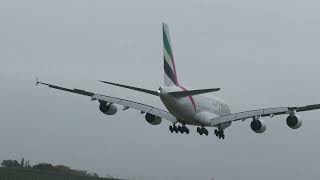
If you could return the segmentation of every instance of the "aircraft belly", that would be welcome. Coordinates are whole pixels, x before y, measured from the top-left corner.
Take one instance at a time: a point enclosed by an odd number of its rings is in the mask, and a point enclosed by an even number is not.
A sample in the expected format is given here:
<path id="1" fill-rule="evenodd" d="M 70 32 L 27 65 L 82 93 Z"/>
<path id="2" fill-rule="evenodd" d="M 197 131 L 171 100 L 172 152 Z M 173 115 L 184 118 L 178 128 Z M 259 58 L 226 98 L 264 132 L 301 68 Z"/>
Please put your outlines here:
<path id="1" fill-rule="evenodd" d="M 199 96 L 195 96 L 193 102 L 191 101 L 190 103 L 190 98 L 187 97 L 183 98 L 176 98 L 162 94 L 160 97 L 167 110 L 177 118 L 178 122 L 190 125 L 203 126 L 211 126 L 210 121 L 211 119 L 215 118 L 224 114 L 220 109 L 212 105 L 212 100 Z"/>
<path id="2" fill-rule="evenodd" d="M 185 101 L 179 101 L 169 100 L 162 98 L 163 103 L 170 113 L 171 113 L 176 117 L 178 121 L 187 124 L 196 124 L 196 123 L 193 118 L 193 117 L 195 113 L 194 109 L 188 103 L 187 105 Z"/>

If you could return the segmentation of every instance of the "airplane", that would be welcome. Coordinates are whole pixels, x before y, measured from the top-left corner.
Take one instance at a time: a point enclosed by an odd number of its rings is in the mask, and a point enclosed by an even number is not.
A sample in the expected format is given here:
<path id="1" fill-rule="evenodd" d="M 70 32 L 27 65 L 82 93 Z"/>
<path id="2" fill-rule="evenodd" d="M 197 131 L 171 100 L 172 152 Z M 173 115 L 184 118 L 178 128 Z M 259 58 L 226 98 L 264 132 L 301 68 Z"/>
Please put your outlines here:
<path id="1" fill-rule="evenodd" d="M 40 82 L 37 78 L 36 85 L 45 85 L 52 88 L 77 94 L 90 97 L 92 101 L 98 100 L 99 104 L 99 108 L 101 112 L 107 115 L 113 115 L 117 113 L 119 105 L 123 107 L 122 110 L 126 110 L 130 108 L 138 110 L 141 114 L 145 114 L 145 120 L 152 125 L 159 125 L 164 118 L 174 124 L 169 126 L 169 132 L 174 133 L 189 134 L 189 128 L 186 126 L 197 126 L 197 133 L 208 136 L 209 132 L 206 127 L 211 127 L 215 128 L 214 133 L 220 140 L 225 138 L 224 130 L 231 126 L 232 122 L 237 121 L 244 121 L 248 119 L 252 119 L 250 126 L 255 133 L 262 133 L 266 131 L 266 125 L 264 121 L 264 117 L 272 118 L 274 116 L 287 114 L 286 122 L 287 126 L 293 129 L 301 128 L 302 120 L 296 113 L 313 110 L 320 109 L 320 104 L 315 104 L 303 106 L 280 107 L 252 110 L 242 112 L 232 113 L 228 104 L 216 97 L 207 95 L 207 93 L 220 91 L 220 88 L 198 89 L 189 90 L 180 84 L 178 80 L 169 31 L 168 25 L 162 22 L 163 42 L 164 83 L 157 91 L 126 85 L 105 81 L 100 82 L 149 94 L 158 97 L 166 108 L 165 110 L 145 104 L 129 100 L 95 93 L 79 89 L 71 89 L 43 82 Z"/>

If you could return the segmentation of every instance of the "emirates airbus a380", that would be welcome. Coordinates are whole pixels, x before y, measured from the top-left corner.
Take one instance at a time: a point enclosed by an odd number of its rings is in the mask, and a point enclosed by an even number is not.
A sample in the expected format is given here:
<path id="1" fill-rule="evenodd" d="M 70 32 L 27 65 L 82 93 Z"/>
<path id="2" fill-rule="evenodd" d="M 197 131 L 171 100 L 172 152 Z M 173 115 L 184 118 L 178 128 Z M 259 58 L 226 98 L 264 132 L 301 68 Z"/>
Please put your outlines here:
<path id="1" fill-rule="evenodd" d="M 99 94 L 78 89 L 70 89 L 42 82 L 37 80 L 36 85 L 41 84 L 56 89 L 86 96 L 88 96 L 93 100 L 99 101 L 99 108 L 101 112 L 107 115 L 113 115 L 117 113 L 118 106 L 122 106 L 122 110 L 126 110 L 130 108 L 138 110 L 144 115 L 147 122 L 153 125 L 159 125 L 163 119 L 167 120 L 173 123 L 169 128 L 170 132 L 190 134 L 188 126 L 197 126 L 197 132 L 201 135 L 208 135 L 209 133 L 206 127 L 215 127 L 214 132 L 216 136 L 223 139 L 225 138 L 224 131 L 226 128 L 230 127 L 233 121 L 252 119 L 250 126 L 253 131 L 257 133 L 262 133 L 267 129 L 262 117 L 268 117 L 272 118 L 273 116 L 287 114 L 286 122 L 289 127 L 293 129 L 301 128 L 302 122 L 297 113 L 298 112 L 320 109 L 320 104 L 316 104 L 303 106 L 281 107 L 244 111 L 244 112 L 232 113 L 228 105 L 221 100 L 215 97 L 204 95 L 207 93 L 221 90 L 218 88 L 189 90 L 182 86 L 178 80 L 172 49 L 168 26 L 164 23 L 162 24 L 163 32 L 163 51 L 164 73 L 164 84 L 156 91 L 125 85 L 104 81 L 101 82 L 150 94 L 160 98 L 167 110 L 163 110 L 152 106 L 120 98 Z"/>

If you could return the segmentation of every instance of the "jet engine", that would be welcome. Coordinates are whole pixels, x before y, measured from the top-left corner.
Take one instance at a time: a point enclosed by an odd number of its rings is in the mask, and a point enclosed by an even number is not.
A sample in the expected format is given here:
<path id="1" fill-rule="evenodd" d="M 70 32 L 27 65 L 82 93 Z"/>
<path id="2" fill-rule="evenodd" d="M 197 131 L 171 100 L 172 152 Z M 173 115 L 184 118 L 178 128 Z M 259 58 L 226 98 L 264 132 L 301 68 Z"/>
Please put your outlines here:
<path id="1" fill-rule="evenodd" d="M 117 106 L 111 103 L 109 103 L 102 101 L 104 102 L 100 102 L 99 108 L 101 112 L 107 115 L 113 115 L 117 113 Z"/>
<path id="2" fill-rule="evenodd" d="M 289 115 L 286 120 L 287 125 L 291 128 L 293 129 L 297 129 L 301 127 L 302 123 L 302 121 L 300 117 L 296 115 Z"/>
<path id="3" fill-rule="evenodd" d="M 252 121 L 250 126 L 253 131 L 257 133 L 262 133 L 266 131 L 266 124 L 264 123 L 265 122 L 259 119 L 256 119 Z"/>
<path id="4" fill-rule="evenodd" d="M 152 114 L 146 113 L 145 118 L 148 123 L 152 125 L 159 125 L 162 121 L 163 120 L 159 117 Z"/>

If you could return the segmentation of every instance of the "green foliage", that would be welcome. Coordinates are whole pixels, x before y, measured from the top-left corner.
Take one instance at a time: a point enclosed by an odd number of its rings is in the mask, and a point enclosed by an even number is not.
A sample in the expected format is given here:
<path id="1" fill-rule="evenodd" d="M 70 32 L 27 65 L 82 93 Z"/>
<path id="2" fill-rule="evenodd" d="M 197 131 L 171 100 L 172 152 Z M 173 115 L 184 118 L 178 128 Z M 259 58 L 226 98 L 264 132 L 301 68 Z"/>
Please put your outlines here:
<path id="1" fill-rule="evenodd" d="M 25 168 L 0 168 L 0 180 L 116 180 L 112 178 L 105 178 L 93 177 L 83 176 L 73 175 L 62 173 L 49 172 L 45 172 L 41 170 Z"/>
<path id="2" fill-rule="evenodd" d="M 17 168 L 22 168 L 23 167 L 20 163 L 19 164 L 17 160 L 3 160 L 1 164 L 2 167 L 6 167 Z"/>
<path id="3" fill-rule="evenodd" d="M 0 171 L 0 180 L 38 180 L 110 180 L 114 178 L 101 178 L 95 173 L 88 173 L 87 171 L 79 170 L 75 170 L 63 165 L 57 165 L 55 166 L 51 164 L 45 163 L 41 163 L 31 166 L 28 161 L 26 161 L 22 158 L 21 162 L 14 160 L 6 160 L 2 161 Z"/>
<path id="4" fill-rule="evenodd" d="M 23 167 L 25 167 L 24 157 L 23 159 L 22 157 L 20 165 Z"/>

